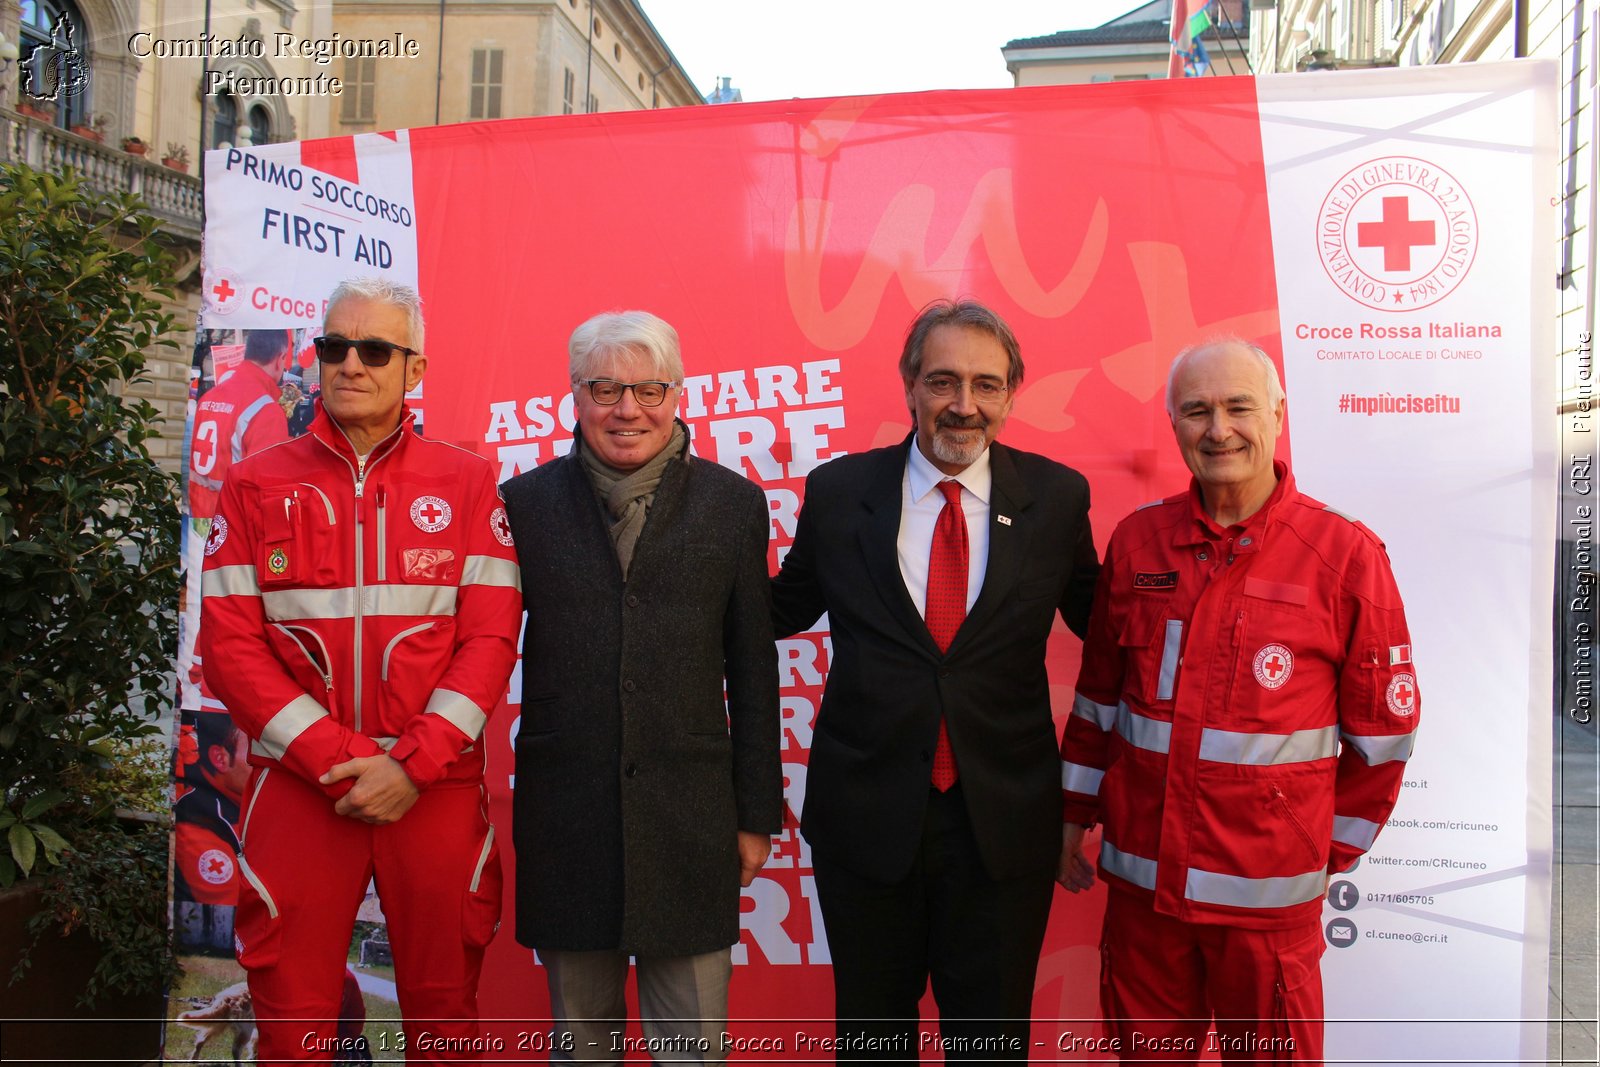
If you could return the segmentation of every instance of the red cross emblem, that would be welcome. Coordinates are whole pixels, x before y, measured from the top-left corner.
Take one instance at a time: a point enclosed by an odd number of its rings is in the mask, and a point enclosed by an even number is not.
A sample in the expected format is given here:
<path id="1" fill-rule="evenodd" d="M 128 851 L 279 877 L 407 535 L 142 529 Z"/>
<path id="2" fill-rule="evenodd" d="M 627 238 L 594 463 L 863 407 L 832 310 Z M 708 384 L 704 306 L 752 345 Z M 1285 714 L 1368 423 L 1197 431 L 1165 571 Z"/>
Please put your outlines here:
<path id="1" fill-rule="evenodd" d="M 1386 691 L 1386 702 L 1389 709 L 1393 714 L 1404 717 L 1415 714 L 1417 702 L 1417 693 L 1414 675 L 1404 672 L 1395 675 L 1390 681 Z"/>
<path id="2" fill-rule="evenodd" d="M 232 287 L 228 279 L 222 278 L 217 285 L 213 286 L 212 291 L 216 296 L 218 305 L 225 304 L 231 297 L 237 293 L 237 290 Z"/>
<path id="3" fill-rule="evenodd" d="M 1289 679 L 1293 672 L 1293 654 L 1286 646 L 1274 643 L 1262 647 L 1255 656 L 1253 662 L 1253 674 L 1259 684 L 1269 690 L 1275 690 L 1283 686 Z"/>
<path id="4" fill-rule="evenodd" d="M 197 870 L 201 878 L 206 882 L 213 885 L 221 885 L 230 881 L 234 873 L 234 866 L 232 858 L 220 849 L 210 848 L 203 852 L 197 862 Z"/>
<path id="5" fill-rule="evenodd" d="M 226 539 L 228 532 L 228 523 L 222 515 L 217 515 L 212 520 L 212 524 L 204 546 L 205 555 L 209 556 L 215 553 L 222 545 Z"/>
<path id="6" fill-rule="evenodd" d="M 452 507 L 440 497 L 428 495 L 415 498 L 410 507 L 410 516 L 414 524 L 422 531 L 428 533 L 438 533 L 448 526 L 452 517 Z"/>
<path id="7" fill-rule="evenodd" d="M 1411 267 L 1411 248 L 1419 246 L 1430 246 L 1436 244 L 1436 226 L 1433 220 L 1413 220 L 1409 218 L 1409 199 L 1405 196 L 1384 196 L 1382 200 L 1382 221 L 1359 223 L 1357 227 L 1357 244 L 1361 247 L 1381 247 L 1384 252 L 1384 271 L 1409 271 Z"/>
<path id="8" fill-rule="evenodd" d="M 493 535 L 500 544 L 510 548 L 513 544 L 513 538 L 506 511 L 503 507 L 496 507 L 491 515 L 490 522 Z"/>

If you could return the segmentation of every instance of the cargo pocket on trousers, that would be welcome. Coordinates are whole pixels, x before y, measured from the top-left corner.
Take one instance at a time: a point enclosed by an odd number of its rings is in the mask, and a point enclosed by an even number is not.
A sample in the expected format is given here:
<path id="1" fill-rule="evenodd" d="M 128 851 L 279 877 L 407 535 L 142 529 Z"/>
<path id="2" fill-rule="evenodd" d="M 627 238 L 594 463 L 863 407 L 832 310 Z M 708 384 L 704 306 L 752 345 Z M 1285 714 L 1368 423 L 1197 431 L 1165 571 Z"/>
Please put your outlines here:
<path id="1" fill-rule="evenodd" d="M 1280 1052 L 1295 1051 L 1294 1059 L 1320 1059 L 1320 1041 L 1323 1013 L 1320 960 L 1325 947 L 1323 932 L 1319 926 L 1300 942 L 1278 948 L 1272 1020 L 1269 1033 L 1262 1033 L 1259 1037 L 1275 1039 L 1275 1044 L 1263 1043 L 1262 1047 Z"/>
<path id="2" fill-rule="evenodd" d="M 282 949 L 283 924 L 275 901 L 269 889 L 251 867 L 246 857 L 240 853 L 238 860 L 240 879 L 238 900 L 234 917 L 234 944 L 238 961 L 246 970 L 270 967 L 278 962 Z"/>
<path id="3" fill-rule="evenodd" d="M 495 837 L 494 827 L 490 825 L 477 856 L 463 902 L 462 931 L 464 943 L 476 947 L 484 947 L 492 940 L 499 927 L 503 884 L 500 853 Z"/>

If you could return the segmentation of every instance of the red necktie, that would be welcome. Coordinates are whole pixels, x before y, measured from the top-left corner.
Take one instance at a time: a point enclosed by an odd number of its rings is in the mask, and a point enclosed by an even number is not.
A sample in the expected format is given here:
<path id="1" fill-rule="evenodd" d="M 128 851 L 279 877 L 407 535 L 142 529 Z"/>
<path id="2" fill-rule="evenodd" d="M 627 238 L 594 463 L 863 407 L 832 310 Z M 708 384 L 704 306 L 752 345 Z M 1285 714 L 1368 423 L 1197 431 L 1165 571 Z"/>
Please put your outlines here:
<path id="1" fill-rule="evenodd" d="M 936 521 L 930 554 L 925 609 L 925 621 L 930 633 L 941 652 L 947 651 L 966 614 L 969 553 L 967 525 L 960 502 L 961 484 L 953 480 L 945 480 L 937 486 L 947 500 Z M 941 792 L 948 790 L 956 781 L 958 773 L 945 722 L 941 716 L 937 748 L 933 760 L 932 783 Z"/>

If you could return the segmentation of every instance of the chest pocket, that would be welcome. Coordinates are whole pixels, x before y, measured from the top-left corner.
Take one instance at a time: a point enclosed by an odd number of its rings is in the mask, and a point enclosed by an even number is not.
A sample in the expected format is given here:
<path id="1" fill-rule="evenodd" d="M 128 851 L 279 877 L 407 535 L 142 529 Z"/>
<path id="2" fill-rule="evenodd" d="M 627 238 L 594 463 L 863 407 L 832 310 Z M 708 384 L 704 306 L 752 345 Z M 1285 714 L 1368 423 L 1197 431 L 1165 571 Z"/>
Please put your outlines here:
<path id="1" fill-rule="evenodd" d="M 465 563 L 462 530 L 469 519 L 446 486 L 403 484 L 392 487 L 380 484 L 373 490 L 376 549 L 375 577 L 377 581 L 416 584 L 457 585 Z"/>
<path id="2" fill-rule="evenodd" d="M 1236 729 L 1257 729 L 1275 733 L 1297 728 L 1295 721 L 1304 716 L 1320 725 L 1323 716 L 1305 702 L 1305 693 L 1334 693 L 1328 647 L 1321 622 L 1307 612 L 1312 590 L 1303 585 L 1251 578 L 1243 582 L 1243 595 L 1236 600 L 1233 625 L 1235 664 L 1227 709 Z"/>
<path id="3" fill-rule="evenodd" d="M 265 488 L 261 492 L 259 503 L 262 520 L 262 540 L 256 562 L 259 582 L 263 589 L 282 587 L 330 587 L 337 584 L 338 539 L 337 518 L 331 501 L 322 489 L 309 483 L 296 483 Z"/>
<path id="4" fill-rule="evenodd" d="M 1119 637 L 1126 666 L 1124 689 L 1145 706 L 1173 699 L 1183 637 L 1183 621 L 1172 617 L 1172 597 L 1136 595 Z"/>

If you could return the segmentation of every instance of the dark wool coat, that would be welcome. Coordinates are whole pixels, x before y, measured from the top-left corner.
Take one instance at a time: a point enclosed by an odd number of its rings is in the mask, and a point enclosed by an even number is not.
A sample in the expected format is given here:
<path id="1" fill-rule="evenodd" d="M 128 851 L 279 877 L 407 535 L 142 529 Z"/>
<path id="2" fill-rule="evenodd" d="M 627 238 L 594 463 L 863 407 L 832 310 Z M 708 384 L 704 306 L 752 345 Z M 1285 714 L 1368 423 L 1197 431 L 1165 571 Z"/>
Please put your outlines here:
<path id="1" fill-rule="evenodd" d="M 529 947 L 562 950 L 618 949 L 635 954 L 690 955 L 729 946 L 739 937 L 738 829 L 772 835 L 781 829 L 783 808 L 777 670 L 767 569 L 768 511 L 762 490 L 730 470 L 690 455 L 667 466 L 624 581 L 593 484 L 574 455 L 514 477 L 502 487 L 521 566 L 525 608 L 521 721 L 515 744 L 516 940 Z"/>

